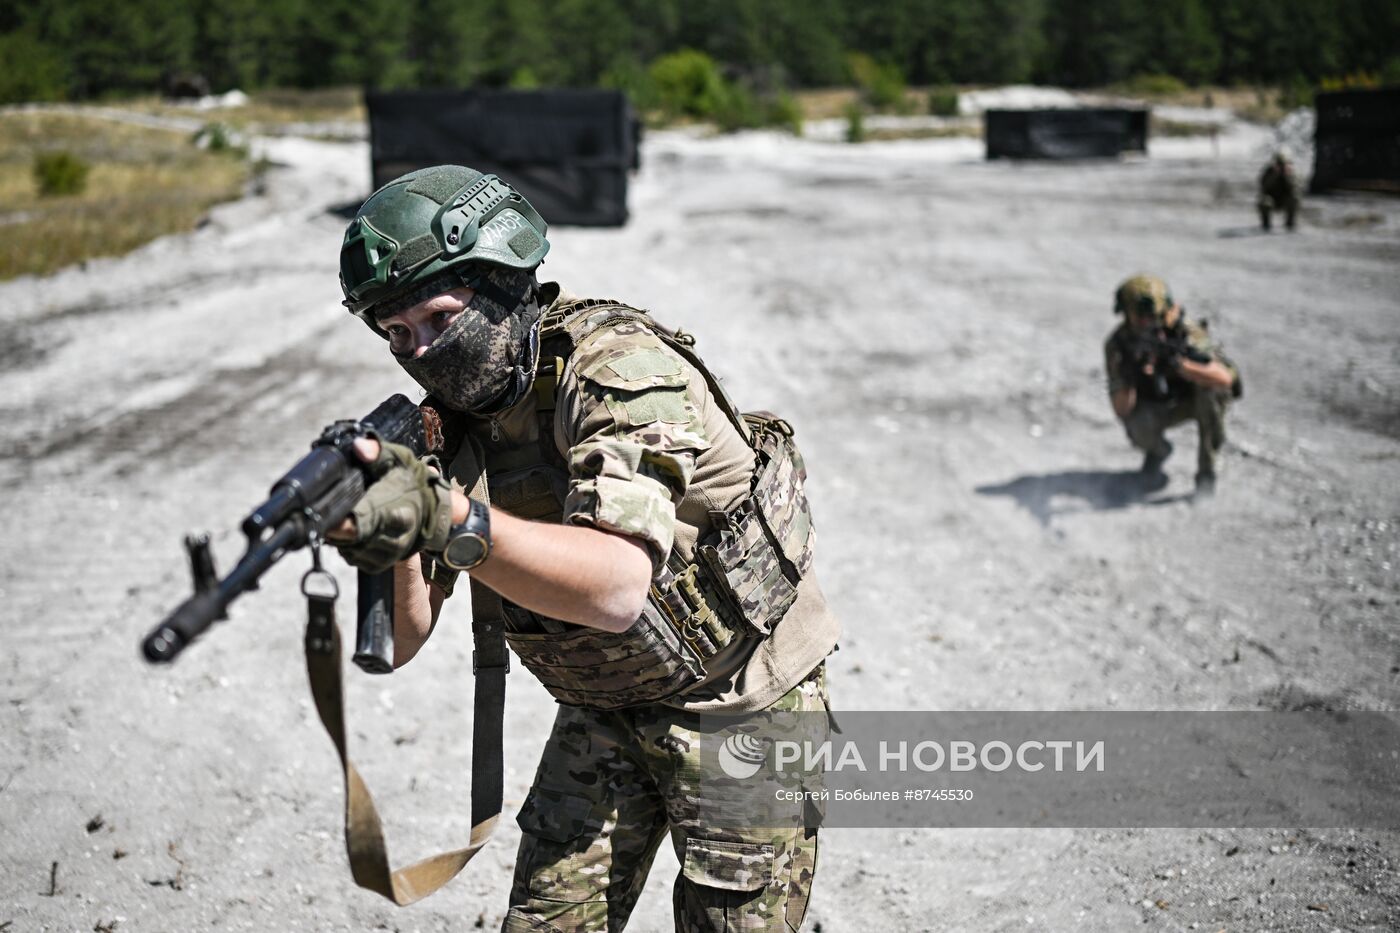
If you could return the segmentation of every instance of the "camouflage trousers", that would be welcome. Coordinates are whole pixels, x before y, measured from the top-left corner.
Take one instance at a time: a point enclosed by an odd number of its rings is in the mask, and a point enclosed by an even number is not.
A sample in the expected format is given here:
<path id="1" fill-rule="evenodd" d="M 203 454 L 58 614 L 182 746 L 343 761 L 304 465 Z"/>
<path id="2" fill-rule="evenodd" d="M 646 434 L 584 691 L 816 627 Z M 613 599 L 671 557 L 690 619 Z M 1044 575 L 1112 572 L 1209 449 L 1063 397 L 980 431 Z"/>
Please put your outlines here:
<path id="1" fill-rule="evenodd" d="M 1198 430 L 1198 474 L 1214 474 L 1217 458 L 1225 440 L 1225 417 L 1229 396 L 1227 392 L 1195 387 L 1193 391 L 1183 397 L 1160 401 L 1140 399 L 1123 423 L 1132 445 L 1145 452 L 1165 455 L 1169 450 L 1165 437 L 1166 430 L 1188 421 L 1196 421 Z"/>
<path id="2" fill-rule="evenodd" d="M 775 806 L 771 798 L 750 825 L 730 807 L 720 827 L 704 817 L 705 804 L 723 806 L 726 776 L 701 761 L 695 715 L 658 704 L 611 712 L 561 705 L 530 792 L 517 819 L 523 831 L 503 933 L 576 933 L 623 930 L 635 905 L 662 840 L 669 835 L 681 868 L 673 887 L 674 923 L 679 933 L 798 930 L 805 915 L 816 868 L 817 825 L 801 802 Z M 768 710 L 826 714 L 824 665 L 819 666 Z"/>
<path id="3" fill-rule="evenodd" d="M 1260 195 L 1257 204 L 1261 225 L 1266 230 L 1271 229 L 1272 221 L 1272 211 L 1277 210 L 1284 212 L 1286 226 L 1289 230 L 1295 228 L 1299 202 L 1296 198 L 1275 198 L 1268 195 Z"/>

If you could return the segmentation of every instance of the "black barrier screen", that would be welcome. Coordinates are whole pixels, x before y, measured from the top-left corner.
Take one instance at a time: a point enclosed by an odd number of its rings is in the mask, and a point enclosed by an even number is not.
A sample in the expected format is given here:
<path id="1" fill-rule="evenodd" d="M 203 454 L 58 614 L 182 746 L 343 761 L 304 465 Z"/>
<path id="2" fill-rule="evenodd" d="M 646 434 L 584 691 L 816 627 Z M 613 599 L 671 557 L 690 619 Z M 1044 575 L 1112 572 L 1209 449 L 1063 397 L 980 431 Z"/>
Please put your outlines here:
<path id="1" fill-rule="evenodd" d="M 987 158 L 1035 158 L 1054 159 L 1113 158 L 1125 152 L 1145 152 L 1148 133 L 1148 111 L 1141 109 L 1109 108 L 1084 108 L 1080 109 L 1015 110 L 988 110 L 985 114 L 985 134 Z"/>
<path id="2" fill-rule="evenodd" d="M 627 221 L 627 173 L 638 166 L 639 126 L 625 96 L 619 91 L 558 89 L 539 91 L 499 91 L 487 90 L 366 92 L 370 122 L 373 181 L 375 188 L 409 171 L 435 164 L 456 163 L 501 176 L 525 195 L 550 225 L 617 226 Z"/>
<path id="3" fill-rule="evenodd" d="M 1400 87 L 1323 93 L 1316 96 L 1316 114 L 1315 159 L 1310 188 L 1315 193 L 1335 189 L 1383 190 L 1400 193 Z"/>

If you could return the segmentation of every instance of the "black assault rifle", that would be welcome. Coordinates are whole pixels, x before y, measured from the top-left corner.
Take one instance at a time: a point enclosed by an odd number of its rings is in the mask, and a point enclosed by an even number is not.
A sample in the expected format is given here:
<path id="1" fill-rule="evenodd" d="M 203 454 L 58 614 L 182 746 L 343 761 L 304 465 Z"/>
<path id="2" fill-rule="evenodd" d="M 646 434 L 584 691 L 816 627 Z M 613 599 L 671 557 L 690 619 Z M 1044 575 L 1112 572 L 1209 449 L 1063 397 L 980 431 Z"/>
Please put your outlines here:
<path id="1" fill-rule="evenodd" d="M 227 618 L 227 608 L 241 593 L 258 588 L 259 579 L 286 553 L 312 545 L 319 569 L 319 548 L 326 532 L 342 522 L 365 492 L 370 479 L 368 468 L 351 449 L 356 438 L 371 437 L 408 446 L 418 457 L 441 449 L 442 442 L 441 421 L 434 409 L 414 403 L 400 393 L 385 400 L 363 419 L 338 421 L 324 429 L 307 454 L 272 486 L 268 499 L 253 510 L 241 524 L 247 543 L 245 554 L 231 572 L 221 580 L 215 572 L 208 534 L 185 537 L 196 591 L 145 638 L 141 649 L 150 663 L 169 662 L 216 621 Z M 358 626 L 354 660 L 362 669 L 376 674 L 392 671 L 392 626 L 393 570 L 378 574 L 359 573 Z"/>
<path id="2" fill-rule="evenodd" d="M 1173 336 L 1157 331 L 1128 333 L 1121 341 L 1124 358 L 1124 374 L 1129 384 L 1138 385 L 1145 383 L 1152 396 L 1160 400 L 1171 398 L 1171 379 L 1178 371 L 1182 359 L 1188 359 L 1198 363 L 1208 363 L 1212 359 L 1209 355 L 1190 345 L 1184 335 Z M 1152 375 L 1144 374 L 1143 369 L 1150 364 L 1153 369 Z"/>

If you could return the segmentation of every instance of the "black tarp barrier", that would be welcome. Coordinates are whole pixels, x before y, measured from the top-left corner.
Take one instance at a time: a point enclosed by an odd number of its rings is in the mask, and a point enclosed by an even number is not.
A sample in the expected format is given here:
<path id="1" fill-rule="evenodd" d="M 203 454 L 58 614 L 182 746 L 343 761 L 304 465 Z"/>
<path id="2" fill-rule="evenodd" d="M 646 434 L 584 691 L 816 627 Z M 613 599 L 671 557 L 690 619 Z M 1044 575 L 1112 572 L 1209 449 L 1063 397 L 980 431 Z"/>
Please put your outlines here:
<path id="1" fill-rule="evenodd" d="M 1310 189 L 1314 193 L 1335 189 L 1355 189 L 1400 192 L 1400 86 L 1367 90 L 1351 90 L 1317 94 L 1316 99 L 1315 157 Z"/>
<path id="2" fill-rule="evenodd" d="M 1112 108 L 1084 108 L 1078 109 L 1006 110 L 986 110 L 984 126 L 987 158 L 1032 158 L 1055 159 L 1112 158 L 1126 152 L 1146 152 L 1148 132 L 1148 111 L 1144 109 Z"/>
<path id="3" fill-rule="evenodd" d="M 488 90 L 430 90 L 367 92 L 373 179 L 375 188 L 409 171 L 436 164 L 453 163 L 496 174 L 520 190 L 550 225 L 614 226 L 626 223 L 628 171 L 637 168 L 640 126 L 624 94 L 618 91 L 555 89 L 536 91 Z"/>

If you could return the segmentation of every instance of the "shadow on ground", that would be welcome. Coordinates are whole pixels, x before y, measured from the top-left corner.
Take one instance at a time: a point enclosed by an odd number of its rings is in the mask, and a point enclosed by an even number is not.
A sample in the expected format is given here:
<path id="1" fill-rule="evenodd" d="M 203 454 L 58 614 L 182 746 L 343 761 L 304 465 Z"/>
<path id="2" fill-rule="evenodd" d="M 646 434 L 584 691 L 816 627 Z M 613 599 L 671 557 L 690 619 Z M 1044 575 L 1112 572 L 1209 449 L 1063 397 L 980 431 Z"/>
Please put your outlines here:
<path id="1" fill-rule="evenodd" d="M 1249 226 L 1224 228 L 1217 231 L 1217 238 L 1235 238 L 1271 235 L 1271 232 L 1264 230 L 1256 224 Z"/>
<path id="2" fill-rule="evenodd" d="M 1164 488 L 1168 481 L 1165 475 L 1150 480 L 1137 470 L 1122 471 L 1073 470 L 1039 475 L 1025 475 L 1005 483 L 975 487 L 975 493 L 988 496 L 1008 496 L 1014 499 L 1043 525 L 1047 527 L 1055 516 L 1088 510 L 1105 511 L 1124 508 L 1135 504 L 1161 505 L 1192 499 L 1190 493 L 1148 498 Z"/>

